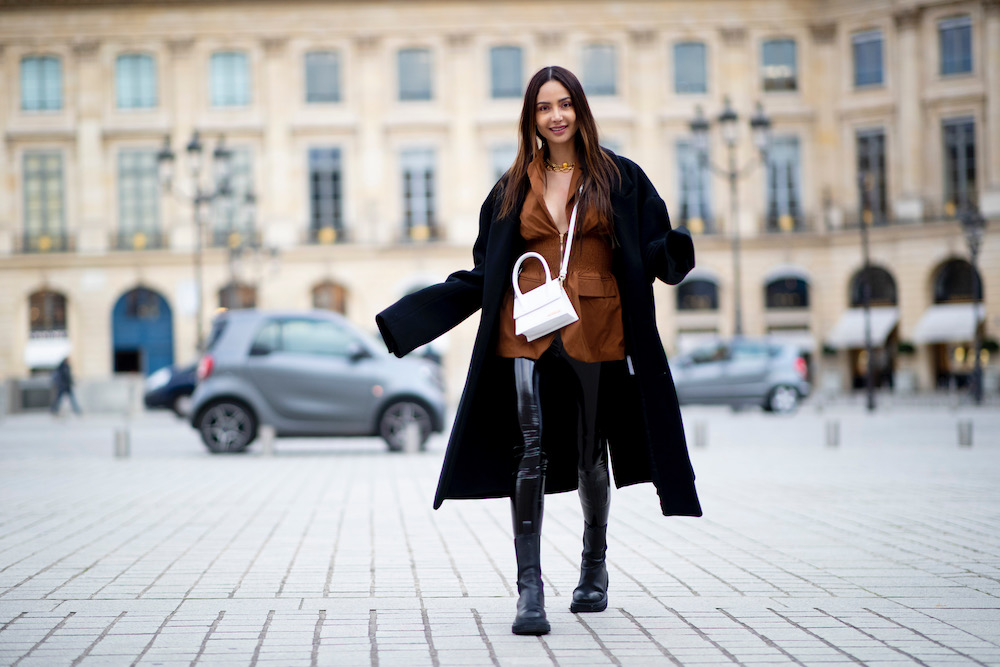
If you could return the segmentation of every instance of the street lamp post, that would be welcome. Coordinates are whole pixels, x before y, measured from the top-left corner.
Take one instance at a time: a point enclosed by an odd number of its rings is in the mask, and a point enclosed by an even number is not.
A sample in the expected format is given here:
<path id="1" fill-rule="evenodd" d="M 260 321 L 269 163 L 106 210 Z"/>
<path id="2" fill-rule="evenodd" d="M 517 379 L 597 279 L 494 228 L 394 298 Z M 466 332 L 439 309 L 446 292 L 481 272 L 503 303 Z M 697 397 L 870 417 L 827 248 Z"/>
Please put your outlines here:
<path id="1" fill-rule="evenodd" d="M 962 228 L 969 248 L 972 279 L 971 283 L 973 303 L 973 357 L 972 384 L 971 388 L 973 401 L 977 404 L 982 404 L 982 381 L 981 352 L 982 342 L 979 325 L 979 316 L 981 287 L 979 283 L 978 258 L 980 248 L 986 225 L 986 220 L 975 207 L 968 206 L 964 208 L 961 217 Z"/>
<path id="2" fill-rule="evenodd" d="M 203 208 L 215 200 L 227 200 L 231 198 L 230 175 L 232 154 L 225 146 L 224 137 L 220 137 L 216 148 L 213 153 L 214 184 L 212 189 L 205 189 L 201 183 L 203 146 L 198 131 L 194 131 L 185 149 L 191 182 L 191 190 L 184 191 L 174 186 L 173 179 L 173 167 L 175 156 L 171 148 L 170 136 L 165 136 L 163 148 L 157 154 L 158 165 L 161 185 L 164 191 L 173 194 L 179 194 L 192 203 L 194 230 L 193 256 L 195 288 L 196 347 L 198 352 L 203 351 L 204 339 L 203 294 L 203 259 L 204 225 Z"/>
<path id="3" fill-rule="evenodd" d="M 859 225 L 861 237 L 863 261 L 862 278 L 862 302 L 864 318 L 864 327 L 866 358 L 866 403 L 868 411 L 874 411 L 876 407 L 874 389 L 874 360 L 871 321 L 870 303 L 871 299 L 871 273 L 868 231 L 867 227 L 872 214 L 868 205 L 868 193 L 869 175 L 865 172 L 859 172 L 858 176 L 859 190 Z"/>
<path id="4" fill-rule="evenodd" d="M 743 335 L 741 272 L 740 258 L 741 244 L 739 221 L 738 181 L 760 162 L 765 162 L 770 142 L 770 130 L 771 122 L 758 102 L 754 115 L 749 120 L 755 145 L 758 150 L 758 157 L 740 168 L 737 163 L 736 149 L 738 142 L 738 116 L 731 106 L 730 101 L 726 96 L 723 110 L 717 118 L 723 140 L 728 150 L 728 168 L 721 168 L 711 163 L 708 158 L 708 133 L 710 125 L 700 106 L 696 108 L 695 118 L 690 121 L 689 126 L 700 165 L 727 179 L 729 185 L 730 205 L 730 225 L 733 260 L 734 336 Z"/>

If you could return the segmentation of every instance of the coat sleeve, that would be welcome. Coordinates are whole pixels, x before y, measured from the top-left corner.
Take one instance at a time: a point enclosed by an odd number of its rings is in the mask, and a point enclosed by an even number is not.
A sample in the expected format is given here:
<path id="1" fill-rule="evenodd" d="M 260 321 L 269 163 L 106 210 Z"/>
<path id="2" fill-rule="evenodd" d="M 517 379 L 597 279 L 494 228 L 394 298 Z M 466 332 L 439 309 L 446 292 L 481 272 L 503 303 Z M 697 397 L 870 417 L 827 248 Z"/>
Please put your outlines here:
<path id="1" fill-rule="evenodd" d="M 695 264 L 694 246 L 689 231 L 683 227 L 672 229 L 665 203 L 660 197 L 652 184 L 640 168 L 636 167 L 636 192 L 644 268 L 648 279 L 658 278 L 667 284 L 676 285 L 688 274 Z"/>
<path id="2" fill-rule="evenodd" d="M 486 249 L 498 187 L 494 189 L 481 208 L 479 224 L 479 234 L 473 248 L 474 267 L 470 270 L 455 271 L 443 282 L 426 288 L 404 297 L 377 315 L 376 322 L 389 351 L 398 357 L 402 357 L 418 347 L 435 339 L 456 326 L 482 307 Z"/>

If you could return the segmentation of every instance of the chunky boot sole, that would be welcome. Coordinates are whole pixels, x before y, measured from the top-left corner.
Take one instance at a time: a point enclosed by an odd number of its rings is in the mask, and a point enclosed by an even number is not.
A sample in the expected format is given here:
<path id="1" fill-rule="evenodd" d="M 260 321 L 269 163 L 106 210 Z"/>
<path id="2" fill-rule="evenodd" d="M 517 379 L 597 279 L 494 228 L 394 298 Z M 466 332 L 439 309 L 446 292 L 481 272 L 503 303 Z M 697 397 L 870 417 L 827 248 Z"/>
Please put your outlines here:
<path id="1" fill-rule="evenodd" d="M 575 613 L 601 612 L 606 610 L 608 606 L 608 598 L 606 595 L 603 600 L 592 602 L 579 602 L 575 601 L 570 604 L 570 611 Z"/>
<path id="2" fill-rule="evenodd" d="M 516 620 L 512 626 L 512 633 L 518 635 L 544 635 L 550 633 L 550 623 L 544 618 L 536 618 L 534 619 L 528 619 L 521 621 Z"/>

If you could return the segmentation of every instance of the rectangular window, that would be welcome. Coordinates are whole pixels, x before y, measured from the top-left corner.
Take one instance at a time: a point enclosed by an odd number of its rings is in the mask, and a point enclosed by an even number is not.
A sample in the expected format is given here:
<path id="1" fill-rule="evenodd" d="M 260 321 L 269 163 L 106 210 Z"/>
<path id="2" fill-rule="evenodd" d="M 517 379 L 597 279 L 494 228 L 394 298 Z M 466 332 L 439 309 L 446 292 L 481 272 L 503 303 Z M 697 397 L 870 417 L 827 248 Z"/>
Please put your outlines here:
<path id="1" fill-rule="evenodd" d="M 706 46 L 699 42 L 682 42 L 674 45 L 674 84 L 675 92 L 679 94 L 690 94 L 707 93 Z"/>
<path id="2" fill-rule="evenodd" d="M 856 137 L 857 165 L 858 174 L 866 176 L 865 184 L 867 205 L 865 209 L 871 212 L 871 220 L 865 220 L 866 224 L 884 224 L 887 220 L 886 187 L 886 168 L 885 135 L 883 128 L 858 131 Z"/>
<path id="3" fill-rule="evenodd" d="M 854 66 L 854 87 L 873 86 L 883 85 L 883 42 L 881 30 L 874 30 L 852 35 Z"/>
<path id="4" fill-rule="evenodd" d="M 501 46 L 491 48 L 490 52 L 491 74 L 491 94 L 493 98 L 520 98 L 522 91 L 522 51 L 520 47 L 512 46 Z"/>
<path id="5" fill-rule="evenodd" d="M 124 149 L 118 153 L 118 175 L 119 225 L 116 245 L 120 248 L 141 250 L 150 247 L 160 247 L 159 228 L 159 209 L 160 195 L 158 177 L 157 151 L 141 149 Z"/>
<path id="6" fill-rule="evenodd" d="M 342 170 L 340 148 L 311 148 L 309 153 L 310 197 L 311 212 L 310 229 L 310 241 L 322 243 L 333 243 L 345 240 L 342 210 Z"/>
<path id="7" fill-rule="evenodd" d="M 61 60 L 54 56 L 33 56 L 23 58 L 20 64 L 21 86 L 21 109 L 27 111 L 49 111 L 62 109 L 62 83 Z"/>
<path id="8" fill-rule="evenodd" d="M 773 137 L 767 156 L 767 176 L 766 180 L 767 194 L 767 231 L 793 231 L 802 227 L 801 202 L 801 162 L 798 137 Z"/>
<path id="9" fill-rule="evenodd" d="M 512 165 L 517 156 L 517 147 L 515 143 L 498 145 L 491 147 L 490 156 L 492 168 L 492 173 L 494 181 L 498 181 Z"/>
<path id="10" fill-rule="evenodd" d="M 964 16 L 942 20 L 938 24 L 940 51 L 940 71 L 943 76 L 972 73 L 972 26 L 970 17 Z"/>
<path id="11" fill-rule="evenodd" d="M 616 95 L 616 55 L 615 46 L 610 44 L 591 44 L 585 46 L 583 52 L 583 85 L 588 95 Z"/>
<path id="12" fill-rule="evenodd" d="M 214 221 L 212 239 L 214 245 L 235 247 L 248 243 L 256 242 L 255 222 L 252 216 L 252 209 L 248 204 L 254 192 L 253 185 L 252 152 L 249 148 L 232 148 L 229 188 L 230 196 L 217 199 L 214 203 L 213 212 Z"/>
<path id="13" fill-rule="evenodd" d="M 406 237 L 415 240 L 427 240 L 436 236 L 435 206 L 435 155 L 433 149 L 407 149 L 401 153 L 404 229 Z"/>
<path id="14" fill-rule="evenodd" d="M 680 223 L 686 226 L 695 234 L 714 232 L 710 203 L 710 172 L 702 163 L 692 141 L 682 140 L 676 143 L 677 165 L 679 180 L 678 187 L 680 206 Z"/>
<path id="15" fill-rule="evenodd" d="M 23 160 L 24 192 L 24 249 L 29 252 L 44 252 L 52 250 L 66 250 L 68 245 L 65 229 L 65 215 L 63 177 L 63 162 L 61 153 L 46 151 L 30 151 L 25 153 Z"/>
<path id="16" fill-rule="evenodd" d="M 977 205 L 975 131 L 974 120 L 969 118 L 944 119 L 942 126 L 944 149 L 944 212 L 947 217 L 953 217 L 967 207 Z"/>
<path id="17" fill-rule="evenodd" d="M 797 90 L 796 44 L 794 40 L 787 39 L 764 41 L 762 54 L 763 72 L 763 91 L 793 91 Z"/>
<path id="18" fill-rule="evenodd" d="M 246 106 L 250 104 L 250 78 L 248 57 L 244 52 L 219 52 L 211 55 L 211 102 L 213 107 Z"/>
<path id="19" fill-rule="evenodd" d="M 333 51 L 318 51 L 305 53 L 306 85 L 306 103 L 333 103 L 341 101 L 341 74 L 340 53 Z"/>
<path id="20" fill-rule="evenodd" d="M 157 80 L 155 64 L 153 57 L 143 54 L 127 54 L 116 57 L 116 93 L 117 107 L 121 109 L 152 108 L 157 106 Z"/>
<path id="21" fill-rule="evenodd" d="M 432 61 L 430 49 L 414 48 L 416 49 L 403 49 L 398 52 L 399 100 L 404 101 L 432 100 Z"/>

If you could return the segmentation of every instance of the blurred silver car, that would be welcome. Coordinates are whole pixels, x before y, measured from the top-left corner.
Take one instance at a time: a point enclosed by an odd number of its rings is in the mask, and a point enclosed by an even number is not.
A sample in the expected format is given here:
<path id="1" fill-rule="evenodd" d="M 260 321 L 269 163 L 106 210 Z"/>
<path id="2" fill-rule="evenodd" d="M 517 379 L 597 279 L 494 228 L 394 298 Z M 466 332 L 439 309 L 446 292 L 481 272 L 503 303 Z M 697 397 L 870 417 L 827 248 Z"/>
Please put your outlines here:
<path id="1" fill-rule="evenodd" d="M 414 438 L 422 450 L 430 433 L 443 431 L 445 404 L 440 367 L 424 359 L 397 359 L 386 352 L 384 346 L 340 316 L 328 311 L 286 312 L 233 309 L 217 317 L 198 369 L 198 380 L 188 415 L 211 452 L 242 452 L 254 440 L 262 423 L 273 426 L 277 436 L 382 436 L 390 451 L 399 451 Z"/>
<path id="2" fill-rule="evenodd" d="M 783 413 L 793 412 L 801 400 L 809 395 L 811 388 L 808 378 L 808 367 L 799 347 L 793 344 L 775 342 L 760 338 L 739 337 L 731 341 L 718 341 L 673 358 L 670 365 L 680 404 L 720 404 L 735 407 L 760 406 L 769 411 Z"/>

